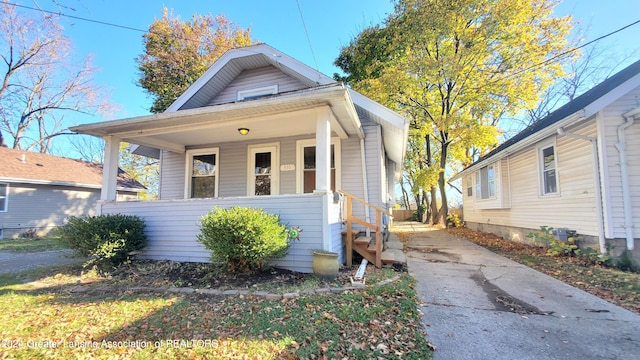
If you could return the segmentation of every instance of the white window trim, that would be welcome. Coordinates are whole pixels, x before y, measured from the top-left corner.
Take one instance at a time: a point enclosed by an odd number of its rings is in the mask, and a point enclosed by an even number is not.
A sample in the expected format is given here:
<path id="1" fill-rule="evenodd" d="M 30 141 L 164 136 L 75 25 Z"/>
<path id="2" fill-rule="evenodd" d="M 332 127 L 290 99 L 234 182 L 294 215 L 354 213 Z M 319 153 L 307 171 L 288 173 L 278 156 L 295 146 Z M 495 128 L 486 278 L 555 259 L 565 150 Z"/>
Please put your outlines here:
<path id="1" fill-rule="evenodd" d="M 247 196 L 255 196 L 255 183 L 253 180 L 255 170 L 252 164 L 254 164 L 254 158 L 253 154 L 257 151 L 262 150 L 270 150 L 275 147 L 274 158 L 272 159 L 271 182 L 271 195 L 279 195 L 280 183 L 280 142 L 272 142 L 274 143 L 257 144 L 249 145 L 247 153 Z"/>
<path id="2" fill-rule="evenodd" d="M 498 185 L 497 178 L 498 175 L 496 163 L 493 163 L 479 169 L 475 173 L 475 193 L 476 191 L 475 197 L 476 201 L 481 201 L 496 200 L 498 191 L 497 190 Z M 487 182 L 488 180 L 487 187 L 488 197 L 484 198 L 482 196 L 482 179 L 481 172 L 483 168 L 487 168 Z M 493 175 L 494 193 L 490 194 L 489 179 L 488 175 L 489 171 L 489 167 L 493 169 Z"/>
<path id="3" fill-rule="evenodd" d="M 240 101 L 245 100 L 246 98 L 258 96 L 278 94 L 278 84 L 275 85 L 258 88 L 243 90 L 239 90 L 237 93 L 237 100 Z"/>
<path id="4" fill-rule="evenodd" d="M 4 194 L 0 194 L 0 198 L 4 198 L 4 208 L 2 209 L 0 209 L 0 212 L 8 212 L 8 208 L 9 194 L 10 184 L 8 183 L 0 183 L 1 184 L 6 185 L 5 189 L 6 189 Z M 1 235 L 0 237 L 1 239 Z"/>
<path id="5" fill-rule="evenodd" d="M 474 192 L 473 176 L 472 175 L 468 175 L 466 178 L 466 197 L 472 197 Z M 471 194 L 469 194 L 469 190 L 471 190 Z"/>
<path id="6" fill-rule="evenodd" d="M 537 155 L 537 159 L 539 194 L 540 197 L 556 197 L 560 195 L 560 183 L 558 167 L 558 150 L 556 142 L 554 137 L 554 139 L 542 142 L 536 148 Z M 553 146 L 554 152 L 554 164 L 556 187 L 556 191 L 547 193 L 545 192 L 544 183 L 544 161 L 543 150 L 548 148 Z"/>
<path id="7" fill-rule="evenodd" d="M 216 156 L 215 177 L 215 186 L 214 197 L 217 198 L 219 191 L 219 184 L 220 164 L 219 147 L 214 148 L 196 149 L 186 151 L 185 179 L 185 186 L 184 199 L 190 199 L 191 189 L 191 179 L 193 160 L 193 156 L 202 155 L 208 155 L 213 154 Z"/>
<path id="8" fill-rule="evenodd" d="M 303 147 L 316 146 L 316 139 L 306 139 L 296 141 L 296 193 L 300 194 L 304 193 L 304 164 Z M 341 142 L 339 137 L 331 137 L 331 145 L 334 145 L 335 177 L 336 175 L 335 184 L 336 190 L 341 189 Z"/>

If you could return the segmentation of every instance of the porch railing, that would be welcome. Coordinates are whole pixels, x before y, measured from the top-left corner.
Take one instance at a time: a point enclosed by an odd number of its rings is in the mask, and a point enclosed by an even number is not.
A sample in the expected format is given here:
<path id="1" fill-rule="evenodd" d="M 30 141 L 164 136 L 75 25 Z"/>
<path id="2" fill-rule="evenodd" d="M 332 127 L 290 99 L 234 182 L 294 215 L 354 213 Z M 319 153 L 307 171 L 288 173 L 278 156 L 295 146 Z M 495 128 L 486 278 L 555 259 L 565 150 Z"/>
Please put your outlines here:
<path id="1" fill-rule="evenodd" d="M 346 260 L 347 266 L 351 266 L 352 264 L 354 237 L 353 230 L 353 224 L 355 223 L 375 231 L 375 266 L 379 268 L 382 266 L 382 257 L 383 243 L 382 231 L 383 227 L 382 220 L 382 215 L 385 214 L 392 218 L 392 214 L 378 207 L 342 190 L 337 191 L 342 194 L 346 200 L 346 223 L 347 227 L 346 232 Z M 375 218 L 375 224 L 370 223 L 363 219 L 353 216 L 353 202 L 354 200 L 361 203 L 365 206 L 365 213 L 369 211 L 369 208 L 374 209 L 376 213 Z"/>

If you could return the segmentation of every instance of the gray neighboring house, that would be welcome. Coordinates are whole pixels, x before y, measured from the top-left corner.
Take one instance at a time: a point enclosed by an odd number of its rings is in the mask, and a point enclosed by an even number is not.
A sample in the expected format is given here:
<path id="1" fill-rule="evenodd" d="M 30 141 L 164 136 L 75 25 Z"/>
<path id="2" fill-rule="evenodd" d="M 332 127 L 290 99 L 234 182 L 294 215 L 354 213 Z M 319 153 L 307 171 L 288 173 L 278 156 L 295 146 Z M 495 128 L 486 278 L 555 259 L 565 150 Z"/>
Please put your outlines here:
<path id="1" fill-rule="evenodd" d="M 462 178 L 464 219 L 468 227 L 497 234 L 508 239 L 527 241 L 526 234 L 545 226 L 573 230 L 583 236 L 585 243 L 606 252 L 608 243 L 614 245 L 613 255 L 629 249 L 636 261 L 640 260 L 640 60 L 629 66 L 525 129 L 455 176 L 451 181 Z"/>
<path id="2" fill-rule="evenodd" d="M 26 231 L 35 231 L 38 236 L 45 235 L 57 226 L 63 225 L 66 218 L 70 216 L 95 215 L 102 185 L 102 165 L 73 159 L 0 147 L 0 238 L 9 238 L 18 236 Z M 147 191 L 144 186 L 119 169 L 117 184 L 118 200 L 137 200 L 139 192 Z"/>
<path id="3" fill-rule="evenodd" d="M 358 202 L 353 207 L 353 214 L 364 220 L 356 226 L 361 230 L 364 223 L 375 223 L 380 209 L 388 210 L 395 202 L 394 184 L 400 178 L 407 141 L 408 123 L 402 116 L 325 75 L 265 44 L 259 44 L 226 52 L 163 113 L 152 115 L 77 126 L 72 131 L 102 137 L 106 142 L 102 213 L 121 213 L 137 215 L 145 219 L 149 243 L 142 256 L 148 259 L 203 262 L 209 261 L 210 254 L 197 240 L 199 219 L 217 206 L 225 207 L 238 206 L 262 208 L 267 212 L 278 214 L 285 224 L 302 228 L 299 241 L 293 241 L 288 255 L 272 265 L 302 272 L 311 272 L 314 248 L 338 252 L 343 262 L 346 253 L 342 239 L 345 203 L 338 190 L 351 194 L 376 207 L 364 207 Z M 115 172 L 120 141 L 140 145 L 134 152 L 160 159 L 159 201 L 115 202 Z"/>

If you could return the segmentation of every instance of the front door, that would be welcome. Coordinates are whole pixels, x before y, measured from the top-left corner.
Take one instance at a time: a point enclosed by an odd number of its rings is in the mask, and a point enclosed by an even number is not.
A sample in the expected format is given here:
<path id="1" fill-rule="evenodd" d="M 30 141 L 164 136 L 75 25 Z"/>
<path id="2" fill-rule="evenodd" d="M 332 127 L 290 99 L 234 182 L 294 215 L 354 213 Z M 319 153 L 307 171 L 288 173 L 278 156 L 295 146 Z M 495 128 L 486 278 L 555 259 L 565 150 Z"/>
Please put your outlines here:
<path id="1" fill-rule="evenodd" d="M 248 192 L 248 196 L 277 195 L 279 192 L 279 157 L 278 146 L 276 144 L 249 146 Z"/>

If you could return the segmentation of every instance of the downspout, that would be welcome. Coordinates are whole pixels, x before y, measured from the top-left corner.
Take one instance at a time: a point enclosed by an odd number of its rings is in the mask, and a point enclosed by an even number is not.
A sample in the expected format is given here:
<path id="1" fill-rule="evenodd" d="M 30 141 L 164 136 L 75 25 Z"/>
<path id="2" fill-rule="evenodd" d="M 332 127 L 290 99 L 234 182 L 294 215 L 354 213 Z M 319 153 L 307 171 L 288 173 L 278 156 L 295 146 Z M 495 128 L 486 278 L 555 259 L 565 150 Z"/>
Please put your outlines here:
<path id="1" fill-rule="evenodd" d="M 363 185 L 364 193 L 363 191 L 364 201 L 369 203 L 368 184 L 368 179 L 366 171 L 366 166 L 365 159 L 366 161 L 364 138 L 360 138 L 361 157 L 362 177 Z M 367 223 L 371 223 L 370 218 L 369 209 L 367 206 L 363 206 L 365 214 L 365 220 Z M 370 236 L 371 231 L 372 230 L 367 227 L 365 230 L 367 238 Z"/>
<path id="2" fill-rule="evenodd" d="M 625 130 L 633 124 L 635 115 L 640 114 L 640 108 L 629 111 L 622 115 L 626 122 L 617 127 L 618 143 L 614 144 L 619 153 L 619 163 L 620 169 L 622 190 L 624 219 L 626 240 L 627 250 L 634 250 L 633 223 L 632 208 L 626 156 L 626 149 Z"/>
<path id="3" fill-rule="evenodd" d="M 607 250 L 604 229 L 604 217 L 602 197 L 599 162 L 599 158 L 597 138 L 573 133 L 567 132 L 562 128 L 558 128 L 557 133 L 561 136 L 565 136 L 577 139 L 586 140 L 590 142 L 592 146 L 592 151 L 594 167 L 595 189 L 596 202 L 598 225 L 598 241 L 601 254 L 606 254 Z"/>

